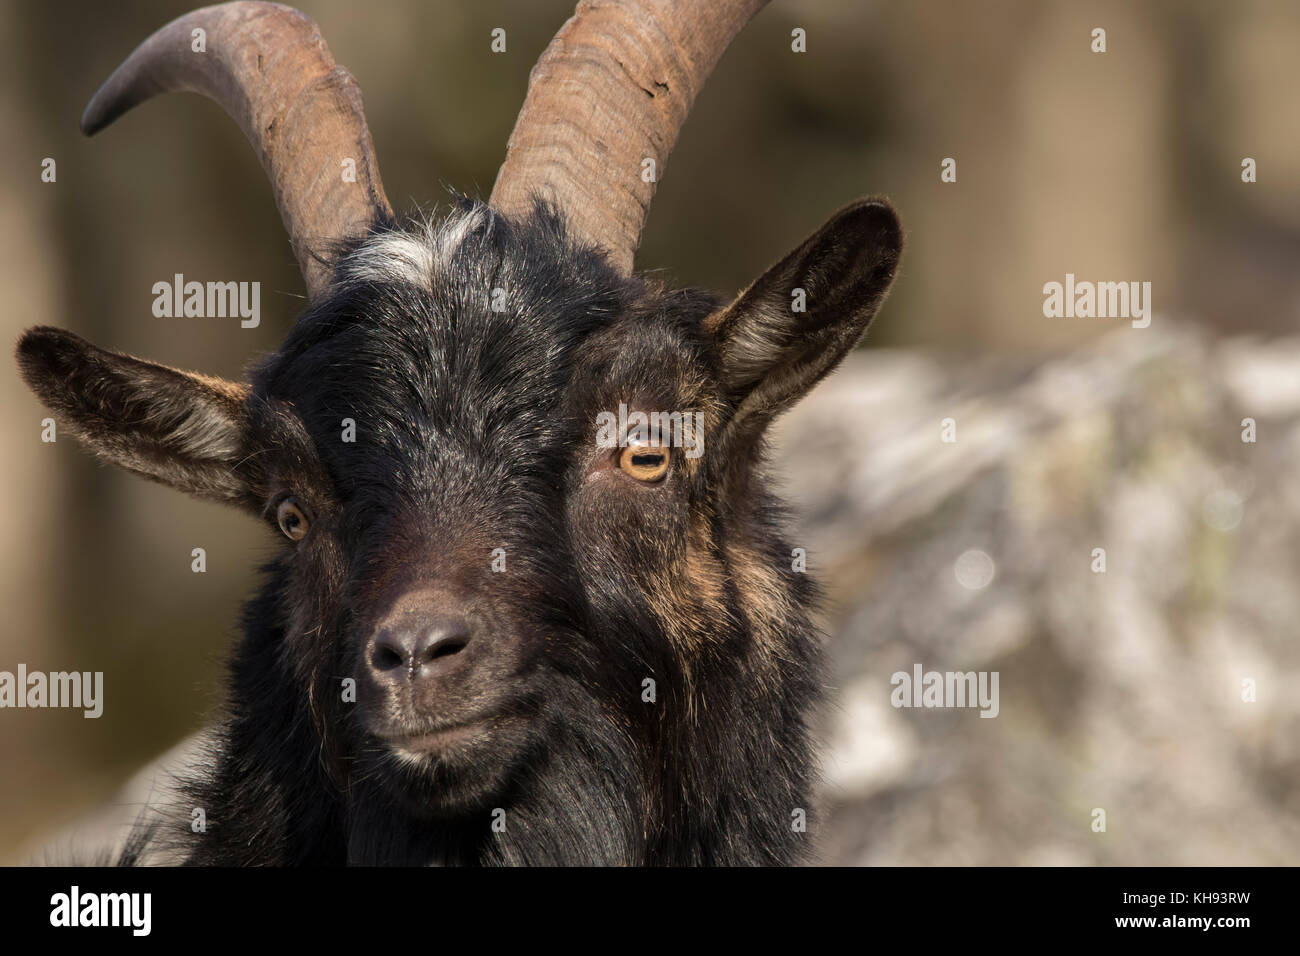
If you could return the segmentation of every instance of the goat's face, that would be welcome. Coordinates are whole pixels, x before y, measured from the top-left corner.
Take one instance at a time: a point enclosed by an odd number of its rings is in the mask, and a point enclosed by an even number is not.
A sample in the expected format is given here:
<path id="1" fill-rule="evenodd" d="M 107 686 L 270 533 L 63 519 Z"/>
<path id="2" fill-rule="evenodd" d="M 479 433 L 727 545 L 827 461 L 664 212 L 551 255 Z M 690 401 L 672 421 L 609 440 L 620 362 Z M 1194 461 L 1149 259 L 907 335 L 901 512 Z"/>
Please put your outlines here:
<path id="1" fill-rule="evenodd" d="M 748 519 L 763 430 L 772 417 L 798 399 L 856 343 L 891 283 L 901 244 L 898 224 L 887 204 L 866 201 L 846 208 L 724 310 L 699 293 L 666 293 L 611 270 L 599 253 L 568 243 L 559 219 L 543 208 L 521 223 L 470 203 L 427 231 L 376 233 L 340 259 L 331 289 L 304 314 L 281 350 L 255 370 L 251 387 L 219 382 L 103 351 L 64 331 L 33 329 L 19 345 L 19 361 L 30 384 L 98 454 L 148 477 L 208 497 L 238 502 L 284 532 L 274 663 L 348 773 L 400 781 L 403 802 L 435 815 L 481 806 L 548 758 L 542 745 L 602 719 L 626 733 L 646 724 L 645 681 L 679 702 L 708 699 L 712 657 L 726 651 L 732 663 L 757 656 L 777 668 L 785 658 L 779 626 L 762 642 L 741 624 L 801 586 L 771 566 L 771 532 Z M 678 413 L 676 433 L 638 432 L 635 412 Z M 747 634 L 752 647 L 727 647 Z"/>
<path id="2" fill-rule="evenodd" d="M 313 480 L 288 475 L 268 488 L 267 515 L 293 508 L 295 595 L 321 593 L 312 583 L 335 563 L 332 607 L 313 608 L 292 630 L 309 635 L 320 625 L 331 653 L 322 672 L 356 679 L 357 705 L 347 749 L 362 763 L 396 763 L 408 771 L 375 776 L 412 782 L 409 796 L 427 808 L 457 809 L 496 792 L 559 725 L 582 723 L 574 708 L 599 709 L 618 720 L 620 698 L 640 699 L 631 659 L 652 667 L 614 621 L 647 618 L 661 589 L 676 584 L 666 573 L 683 557 L 697 461 L 685 459 L 686 449 L 646 445 L 634 463 L 619 443 L 598 443 L 597 422 L 601 410 L 714 410 L 719 400 L 698 341 L 700 320 L 712 310 L 700 295 L 662 296 L 613 273 L 599 256 L 566 248 L 556 221 L 543 216 L 518 229 L 481 206 L 470 206 L 422 233 L 392 233 L 374 238 L 341 262 L 334 292 L 304 317 L 282 351 L 256 374 L 254 392 L 272 406 L 289 407 L 311 440 Z M 320 693 L 339 696 L 335 677 Z"/>

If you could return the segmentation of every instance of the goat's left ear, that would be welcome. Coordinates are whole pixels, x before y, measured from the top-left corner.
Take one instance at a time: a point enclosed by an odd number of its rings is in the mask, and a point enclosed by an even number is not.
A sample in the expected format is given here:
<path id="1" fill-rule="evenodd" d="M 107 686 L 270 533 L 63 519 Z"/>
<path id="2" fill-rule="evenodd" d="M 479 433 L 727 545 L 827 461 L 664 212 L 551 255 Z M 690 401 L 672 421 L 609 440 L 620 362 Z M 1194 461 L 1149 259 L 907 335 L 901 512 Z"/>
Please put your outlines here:
<path id="1" fill-rule="evenodd" d="M 801 398 L 856 345 L 882 303 L 893 280 L 902 249 L 902 229 L 894 209 L 884 200 L 863 200 L 843 208 L 798 247 L 760 277 L 729 306 L 705 319 L 704 329 L 712 334 L 719 354 L 724 387 L 737 408 L 733 421 L 760 427 Z"/>
<path id="2" fill-rule="evenodd" d="M 250 455 L 246 412 L 247 386 L 182 371 L 98 348 L 71 332 L 49 327 L 28 329 L 18 344 L 16 356 L 24 381 L 57 414 L 56 424 L 65 426 L 101 458 L 136 473 L 203 498 L 257 506 L 250 471 L 256 456 Z"/>

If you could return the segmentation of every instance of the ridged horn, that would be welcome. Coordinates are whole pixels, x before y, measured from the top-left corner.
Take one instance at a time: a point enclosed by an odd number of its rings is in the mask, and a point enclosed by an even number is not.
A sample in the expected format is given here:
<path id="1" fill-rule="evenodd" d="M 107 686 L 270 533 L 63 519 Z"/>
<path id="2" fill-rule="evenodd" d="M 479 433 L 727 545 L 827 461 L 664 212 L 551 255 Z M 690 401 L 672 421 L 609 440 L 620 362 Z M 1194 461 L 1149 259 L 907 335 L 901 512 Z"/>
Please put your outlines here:
<path id="1" fill-rule="evenodd" d="M 314 21 L 290 7 L 266 2 L 234 2 L 199 9 L 175 19 L 144 41 L 112 74 L 90 101 L 80 122 L 83 133 L 93 135 L 133 107 L 159 93 L 178 91 L 196 92 L 215 100 L 238 124 L 254 148 L 272 184 L 277 203 L 311 299 L 327 288 L 333 267 L 320 253 L 329 243 L 362 233 L 376 222 L 391 219 L 392 213 L 383 189 L 357 83 L 345 69 L 336 65 Z M 355 181 L 344 180 L 344 160 L 354 160 Z"/>
<path id="2" fill-rule="evenodd" d="M 528 89 L 491 196 L 492 205 L 506 214 L 528 212 L 535 195 L 555 203 L 566 216 L 572 233 L 604 247 L 616 267 L 630 273 L 657 181 L 700 89 L 734 36 L 768 0 L 582 0 L 533 67 Z M 642 176 L 646 158 L 655 161 L 654 178 Z"/>

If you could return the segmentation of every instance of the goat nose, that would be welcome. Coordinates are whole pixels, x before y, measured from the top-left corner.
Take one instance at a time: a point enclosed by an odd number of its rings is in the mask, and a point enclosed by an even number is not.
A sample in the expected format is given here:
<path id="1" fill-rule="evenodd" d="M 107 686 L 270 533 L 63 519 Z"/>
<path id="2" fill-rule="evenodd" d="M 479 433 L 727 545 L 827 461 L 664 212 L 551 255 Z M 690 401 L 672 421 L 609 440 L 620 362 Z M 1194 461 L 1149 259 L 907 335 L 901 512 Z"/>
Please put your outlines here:
<path id="1" fill-rule="evenodd" d="M 452 661 L 470 642 L 471 632 L 469 623 L 464 616 L 439 615 L 411 620 L 381 628 L 374 639 L 370 656 L 370 665 L 377 675 L 392 679 L 406 675 L 413 679 L 446 669 Z"/>

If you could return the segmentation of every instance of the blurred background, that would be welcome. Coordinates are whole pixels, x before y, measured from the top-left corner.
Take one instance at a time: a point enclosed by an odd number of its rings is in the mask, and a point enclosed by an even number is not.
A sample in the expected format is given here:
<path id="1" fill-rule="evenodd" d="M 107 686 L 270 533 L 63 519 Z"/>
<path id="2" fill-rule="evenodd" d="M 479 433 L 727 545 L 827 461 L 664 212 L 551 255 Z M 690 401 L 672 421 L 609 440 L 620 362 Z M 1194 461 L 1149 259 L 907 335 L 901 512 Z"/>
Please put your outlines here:
<path id="1" fill-rule="evenodd" d="M 798 536 L 834 599 L 826 619 L 835 667 L 819 845 L 825 863 L 1300 863 L 1300 338 L 1300 5 L 1271 2 L 849 2 L 777 0 L 741 33 L 701 95 L 663 174 L 637 266 L 728 295 L 741 288 L 851 198 L 889 195 L 909 232 L 902 273 L 864 348 L 782 425 L 776 466 L 802 515 Z M 11 344 L 26 325 L 54 323 L 110 348 L 230 378 L 278 342 L 302 303 L 302 285 L 262 172 L 238 129 L 208 100 L 178 95 L 150 102 L 90 141 L 76 123 L 96 85 L 152 30 L 198 3 L 0 2 L 0 329 Z M 40 442 L 42 410 L 5 359 L 0 422 L 0 669 L 104 671 L 106 708 L 98 721 L 68 710 L 0 711 L 0 862 L 18 862 L 46 835 L 108 799 L 133 772 L 201 726 L 220 696 L 220 666 L 259 563 L 274 545 L 252 519 L 96 465 L 70 440 Z M 572 10 L 570 0 L 302 0 L 337 57 L 360 81 L 387 191 L 396 207 L 441 203 L 448 187 L 487 197 L 535 58 Z M 244 331 L 234 319 L 154 319 L 152 285 L 174 275 L 262 282 L 262 326 Z M 1152 282 L 1155 320 L 1140 331 L 1117 319 L 1044 319 L 1042 286 L 1070 272 L 1082 279 Z M 998 670 L 1002 712 L 892 709 L 889 675 L 918 663 L 935 670 Z M 958 559 L 974 550 L 992 576 L 959 574 Z M 190 572 L 191 548 L 207 548 L 207 574 Z M 1258 442 L 1241 442 L 1241 418 L 1257 419 Z M 507 30 L 507 53 L 489 51 L 494 27 Z M 1257 161 L 1258 182 L 1242 183 L 1242 158 Z M 791 52 L 793 28 L 807 30 L 807 53 Z M 940 163 L 955 158 L 957 182 L 940 182 Z M 1106 29 L 1107 53 L 1090 52 L 1095 27 Z M 57 160 L 57 182 L 40 181 L 45 157 Z M 957 442 L 940 442 L 942 419 L 956 422 Z M 1109 554 L 1104 575 L 1090 570 L 1098 546 Z M 1107 810 L 1107 832 L 1092 831 L 1094 808 Z M 1241 680 L 1255 680 L 1257 700 L 1241 701 Z"/>

